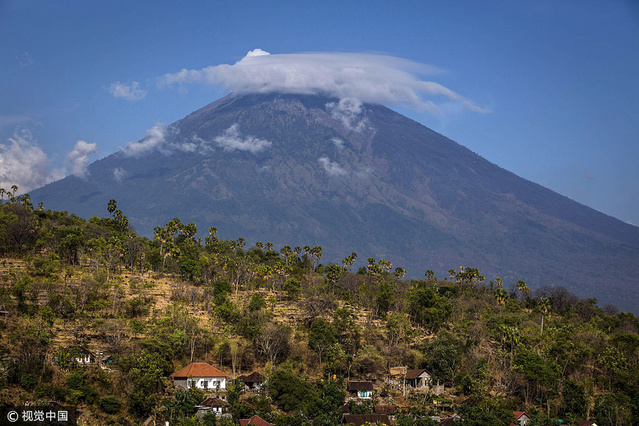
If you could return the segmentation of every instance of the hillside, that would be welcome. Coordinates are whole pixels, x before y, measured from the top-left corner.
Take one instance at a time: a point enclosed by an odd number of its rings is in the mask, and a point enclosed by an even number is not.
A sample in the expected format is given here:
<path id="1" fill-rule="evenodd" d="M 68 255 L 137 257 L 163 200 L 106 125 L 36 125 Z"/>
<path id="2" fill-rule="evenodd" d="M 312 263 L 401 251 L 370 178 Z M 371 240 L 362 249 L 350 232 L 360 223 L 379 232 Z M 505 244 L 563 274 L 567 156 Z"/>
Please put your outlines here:
<path id="1" fill-rule="evenodd" d="M 91 165 L 85 178 L 71 176 L 32 192 L 33 200 L 55 210 L 66 209 L 87 218 L 101 213 L 106 200 L 116 198 L 140 234 L 151 238 L 155 226 L 176 216 L 203 229 L 215 226 L 223 238 L 270 242 L 279 248 L 283 245 L 321 245 L 326 259 L 337 262 L 352 251 L 388 259 L 405 267 L 409 277 L 420 278 L 428 268 L 442 276 L 451 265 L 476 265 L 488 278 L 500 277 L 510 285 L 523 277 L 533 289 L 545 285 L 563 286 L 583 297 L 589 295 L 634 312 L 639 305 L 639 229 L 584 206 L 500 168 L 445 137 L 385 107 L 315 96 L 275 95 L 227 96 L 148 136 Z"/>
<path id="2" fill-rule="evenodd" d="M 0 205 L 0 406 L 3 415 L 12 408 L 52 401 L 67 407 L 85 424 L 139 424 L 149 418 L 178 425 L 233 425 L 256 414 L 276 425 L 336 425 L 342 415 L 348 380 L 371 381 L 372 399 L 355 398 L 348 408 L 351 413 L 371 413 L 375 406 L 393 407 L 399 425 L 428 425 L 457 414 L 461 425 L 508 425 L 515 411 L 527 411 L 533 425 L 545 425 L 560 417 L 568 426 L 589 418 L 603 425 L 630 424 L 639 419 L 639 320 L 632 314 L 618 312 L 614 307 L 599 308 L 595 299 L 581 299 L 560 287 L 532 290 L 522 281 L 511 287 L 483 278 L 481 271 L 469 266 L 451 270 L 450 276 L 437 278 L 430 270 L 424 280 L 406 280 L 403 267 L 383 259 L 367 258 L 367 267 L 353 268 L 354 254 L 345 258 L 342 265 L 325 263 L 319 246 L 277 248 L 267 243 L 220 239 L 213 228 L 203 242 L 196 238 L 197 226 L 176 219 L 156 228 L 156 240 L 141 238 L 128 226 L 128 216 L 113 202 L 103 207 L 112 217 L 84 219 L 64 212 L 34 209 L 26 195 Z M 232 380 L 224 391 L 183 390 L 173 387 L 170 374 L 193 362 L 209 362 L 231 378 L 257 371 L 269 380 L 260 392 L 248 391 Z M 392 366 L 426 370 L 434 382 L 445 388 L 403 390 L 390 376 Z M 228 400 L 225 416 L 195 418 L 196 405 L 211 395 Z M 84 352 L 109 361 L 84 364 L 74 360 Z"/>

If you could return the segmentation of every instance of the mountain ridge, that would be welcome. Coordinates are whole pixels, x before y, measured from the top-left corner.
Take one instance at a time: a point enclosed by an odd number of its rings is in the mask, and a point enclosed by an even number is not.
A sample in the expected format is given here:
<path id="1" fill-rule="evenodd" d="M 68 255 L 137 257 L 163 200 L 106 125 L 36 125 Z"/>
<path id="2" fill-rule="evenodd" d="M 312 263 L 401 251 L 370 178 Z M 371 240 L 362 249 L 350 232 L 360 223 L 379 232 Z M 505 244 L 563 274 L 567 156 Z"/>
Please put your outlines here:
<path id="1" fill-rule="evenodd" d="M 383 106 L 363 104 L 313 95 L 228 95 L 167 126 L 162 143 L 138 155 L 127 155 L 127 148 L 90 165 L 86 180 L 71 176 L 32 192 L 32 198 L 54 208 L 66 201 L 65 207 L 84 217 L 104 213 L 107 199 L 116 198 L 134 226 L 149 237 L 153 228 L 177 216 L 185 222 L 195 221 L 201 231 L 214 225 L 223 237 L 272 242 L 276 245 L 323 245 L 326 261 L 338 262 L 353 251 L 365 257 L 385 258 L 409 270 L 410 276 L 418 277 L 428 268 L 440 273 L 460 265 L 476 266 L 490 279 L 500 275 L 506 282 L 524 278 L 532 287 L 547 284 L 562 285 L 577 293 L 590 293 L 602 284 L 613 292 L 594 292 L 603 301 L 628 309 L 639 297 L 635 276 L 639 273 L 639 229 L 578 203 L 489 162 L 463 146 Z M 123 171 L 119 182 L 115 170 Z"/>

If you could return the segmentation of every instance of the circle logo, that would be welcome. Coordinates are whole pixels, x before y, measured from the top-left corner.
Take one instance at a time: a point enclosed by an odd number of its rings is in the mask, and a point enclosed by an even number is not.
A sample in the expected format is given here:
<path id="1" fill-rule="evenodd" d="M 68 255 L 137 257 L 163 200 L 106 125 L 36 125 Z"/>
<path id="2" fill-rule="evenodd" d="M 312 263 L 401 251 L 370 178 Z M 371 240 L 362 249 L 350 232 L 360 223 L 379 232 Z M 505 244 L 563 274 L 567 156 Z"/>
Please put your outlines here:
<path id="1" fill-rule="evenodd" d="M 7 413 L 7 418 L 9 422 L 13 423 L 19 420 L 19 414 L 15 411 L 11 411 Z"/>

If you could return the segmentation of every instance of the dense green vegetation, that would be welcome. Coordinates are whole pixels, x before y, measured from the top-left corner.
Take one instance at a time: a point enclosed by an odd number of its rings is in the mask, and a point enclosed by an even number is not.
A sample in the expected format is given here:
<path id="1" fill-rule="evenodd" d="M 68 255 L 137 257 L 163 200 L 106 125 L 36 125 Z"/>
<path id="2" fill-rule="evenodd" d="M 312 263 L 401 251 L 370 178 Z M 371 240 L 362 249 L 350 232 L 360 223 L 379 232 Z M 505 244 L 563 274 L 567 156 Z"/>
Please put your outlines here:
<path id="1" fill-rule="evenodd" d="M 598 307 L 595 299 L 582 300 L 560 287 L 529 289 L 524 282 L 504 283 L 498 278 L 489 281 L 471 266 L 454 269 L 442 280 L 427 269 L 423 280 L 404 280 L 405 270 L 382 259 L 370 259 L 355 271 L 357 254 L 346 251 L 341 263 L 322 263 L 322 247 L 275 247 L 269 243 L 217 239 L 215 227 L 201 240 L 195 226 L 175 219 L 156 229 L 152 241 L 137 235 L 113 199 L 107 205 L 108 217 L 83 219 L 71 214 L 32 207 L 28 196 L 5 191 L 0 209 L 0 407 L 18 406 L 26 401 L 53 401 L 76 406 L 89 423 L 137 424 L 152 415 L 175 424 L 237 424 L 237 420 L 257 414 L 277 425 L 334 425 L 340 420 L 347 379 L 377 378 L 373 403 L 392 403 L 398 407 L 398 424 L 432 424 L 428 416 L 415 421 L 416 416 L 459 413 L 462 425 L 495 425 L 511 423 L 513 410 L 525 410 L 532 418 L 531 425 L 555 424 L 551 419 L 563 419 L 565 425 L 592 418 L 602 425 L 624 425 L 639 420 L 639 322 L 633 314 L 617 312 L 613 306 Z M 227 395 L 233 420 L 194 419 L 195 407 L 206 395 L 200 390 L 185 391 L 172 388 L 168 375 L 193 361 L 207 361 L 233 376 L 259 370 L 269 379 L 264 393 L 244 394 L 240 382 L 230 386 Z M 403 394 L 383 381 L 391 368 L 399 365 L 427 369 L 435 381 L 447 387 L 442 395 Z M 75 359 L 84 347 L 111 355 L 114 364 L 79 366 Z M 370 404 L 351 406 L 351 412 L 371 412 Z"/>

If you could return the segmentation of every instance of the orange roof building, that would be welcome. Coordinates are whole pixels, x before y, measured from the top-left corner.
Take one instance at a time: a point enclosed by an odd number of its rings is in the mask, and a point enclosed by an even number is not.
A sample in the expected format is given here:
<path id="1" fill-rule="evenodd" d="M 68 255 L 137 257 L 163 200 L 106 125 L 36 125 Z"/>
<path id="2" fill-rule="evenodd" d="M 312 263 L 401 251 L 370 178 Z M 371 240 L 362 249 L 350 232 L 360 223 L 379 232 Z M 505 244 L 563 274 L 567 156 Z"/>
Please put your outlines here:
<path id="1" fill-rule="evenodd" d="M 248 419 L 241 419 L 240 422 L 240 426 L 254 425 L 261 426 L 272 426 L 272 424 L 267 422 L 260 417 L 256 415 L 255 415 Z"/>
<path id="2" fill-rule="evenodd" d="M 197 388 L 205 390 L 226 390 L 228 375 L 220 370 L 204 362 L 198 362 L 190 364 L 184 368 L 174 373 L 170 376 L 174 381 L 174 386 L 186 389 Z"/>

